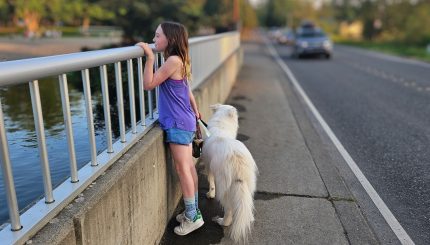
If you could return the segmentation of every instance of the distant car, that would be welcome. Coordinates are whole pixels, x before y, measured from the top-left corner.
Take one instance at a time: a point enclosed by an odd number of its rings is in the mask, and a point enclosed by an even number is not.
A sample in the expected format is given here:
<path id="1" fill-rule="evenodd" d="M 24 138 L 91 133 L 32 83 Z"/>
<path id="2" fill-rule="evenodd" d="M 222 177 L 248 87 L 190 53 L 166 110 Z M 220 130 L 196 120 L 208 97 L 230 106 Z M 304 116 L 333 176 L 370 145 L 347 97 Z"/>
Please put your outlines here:
<path id="1" fill-rule="evenodd" d="M 306 55 L 324 55 L 328 60 L 332 55 L 332 43 L 330 39 L 325 35 L 323 31 L 318 28 L 312 27 L 300 27 L 296 32 L 292 55 L 295 57 L 300 58 Z"/>
<path id="2" fill-rule="evenodd" d="M 269 32 L 269 36 L 272 40 L 277 41 L 280 36 L 282 35 L 282 31 L 281 28 L 277 27 L 273 27 L 271 28 L 270 28 Z"/>
<path id="3" fill-rule="evenodd" d="M 291 45 L 294 44 L 294 38 L 295 40 L 294 32 L 290 30 L 285 30 L 287 31 L 283 31 L 281 35 L 278 39 L 278 43 L 287 45 Z"/>

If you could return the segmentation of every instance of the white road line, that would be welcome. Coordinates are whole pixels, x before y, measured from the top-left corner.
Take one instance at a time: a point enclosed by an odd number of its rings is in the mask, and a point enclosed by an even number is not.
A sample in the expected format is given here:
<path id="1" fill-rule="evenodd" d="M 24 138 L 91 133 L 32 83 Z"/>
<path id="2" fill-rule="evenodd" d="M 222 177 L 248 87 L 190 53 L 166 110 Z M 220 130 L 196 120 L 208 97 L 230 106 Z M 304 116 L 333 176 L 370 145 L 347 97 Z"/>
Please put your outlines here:
<path id="1" fill-rule="evenodd" d="M 302 88 L 289 68 L 282 60 L 270 42 L 266 39 L 265 41 L 269 51 L 289 78 L 310 109 L 329 137 L 349 166 L 380 212 L 398 238 L 401 244 L 408 245 L 415 244 L 407 233 L 403 228 L 367 179 L 361 171 L 355 162 L 337 138 L 323 118 L 315 107 Z"/>

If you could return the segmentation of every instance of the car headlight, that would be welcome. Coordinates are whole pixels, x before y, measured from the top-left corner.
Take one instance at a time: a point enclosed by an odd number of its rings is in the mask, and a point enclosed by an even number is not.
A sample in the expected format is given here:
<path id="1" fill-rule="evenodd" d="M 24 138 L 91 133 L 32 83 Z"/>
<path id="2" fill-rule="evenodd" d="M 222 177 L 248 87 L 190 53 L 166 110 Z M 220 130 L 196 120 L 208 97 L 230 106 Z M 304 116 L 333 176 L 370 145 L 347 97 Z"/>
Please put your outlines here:
<path id="1" fill-rule="evenodd" d="M 308 42 L 304 41 L 303 42 L 299 42 L 299 46 L 303 48 L 307 48 L 308 46 Z"/>
<path id="2" fill-rule="evenodd" d="M 325 40 L 323 43 L 323 46 L 328 49 L 331 49 L 332 48 L 332 44 L 329 40 Z"/>

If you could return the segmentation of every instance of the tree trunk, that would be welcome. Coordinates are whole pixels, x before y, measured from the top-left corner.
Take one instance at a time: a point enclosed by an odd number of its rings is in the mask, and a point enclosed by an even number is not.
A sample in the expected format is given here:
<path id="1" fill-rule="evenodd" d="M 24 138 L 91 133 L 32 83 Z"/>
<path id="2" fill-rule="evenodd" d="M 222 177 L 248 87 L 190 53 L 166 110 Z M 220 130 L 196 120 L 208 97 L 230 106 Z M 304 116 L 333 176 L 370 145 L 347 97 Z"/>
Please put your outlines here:
<path id="1" fill-rule="evenodd" d="M 33 37 L 38 34 L 37 33 L 39 29 L 40 18 L 40 14 L 36 12 L 32 12 L 28 10 L 24 12 L 24 21 L 26 28 L 26 36 L 29 37 Z"/>
<path id="2" fill-rule="evenodd" d="M 89 16 L 84 16 L 82 24 L 82 31 L 83 33 L 87 33 L 89 29 L 90 25 L 90 20 Z"/>

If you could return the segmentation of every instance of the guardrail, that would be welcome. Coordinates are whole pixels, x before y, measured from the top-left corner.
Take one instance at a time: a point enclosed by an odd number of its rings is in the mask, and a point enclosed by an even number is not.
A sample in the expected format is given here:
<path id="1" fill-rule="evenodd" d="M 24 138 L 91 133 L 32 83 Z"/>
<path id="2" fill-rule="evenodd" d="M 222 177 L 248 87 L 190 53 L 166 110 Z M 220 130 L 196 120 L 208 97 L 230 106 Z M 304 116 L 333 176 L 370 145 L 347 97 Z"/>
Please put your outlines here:
<path id="1" fill-rule="evenodd" d="M 9 155 L 8 143 L 0 100 L 0 158 L 9 211 L 10 223 L 0 231 L 0 240 L 6 244 L 23 243 L 40 229 L 78 195 L 140 139 L 154 124 L 158 117 L 157 109 L 158 93 L 158 88 L 151 91 L 144 92 L 142 79 L 143 67 L 142 61 L 143 51 L 138 47 L 119 48 L 29 59 L 0 63 L 0 88 L 5 86 L 28 83 L 30 91 L 41 164 L 43 173 L 44 191 L 44 198 L 20 215 L 18 208 L 16 194 Z M 44 132 L 43 114 L 41 108 L 38 79 L 50 76 L 58 76 L 69 153 L 70 177 L 53 190 L 52 186 Z M 210 36 L 193 38 L 189 39 L 193 76 L 192 89 L 196 88 L 235 51 L 240 47 L 240 38 L 238 32 L 231 32 Z M 91 151 L 91 161 L 78 171 L 77 168 L 71 119 L 66 72 L 81 71 L 86 108 L 87 122 Z M 96 151 L 89 72 L 91 67 L 99 67 L 101 82 L 107 141 L 107 149 L 98 155 Z M 129 132 L 125 132 L 121 61 L 127 61 L 127 73 L 130 98 L 134 97 L 135 91 L 134 87 L 133 62 L 137 62 L 138 87 L 141 121 L 136 123 L 135 101 L 130 99 L 130 114 L 131 128 Z M 109 64 L 114 64 L 120 133 L 120 138 L 117 142 L 113 142 L 109 107 L 109 95 L 107 87 L 107 72 L 105 67 Z M 155 69 L 165 60 L 157 53 Z M 145 97 L 148 97 L 148 114 L 145 110 Z"/>

